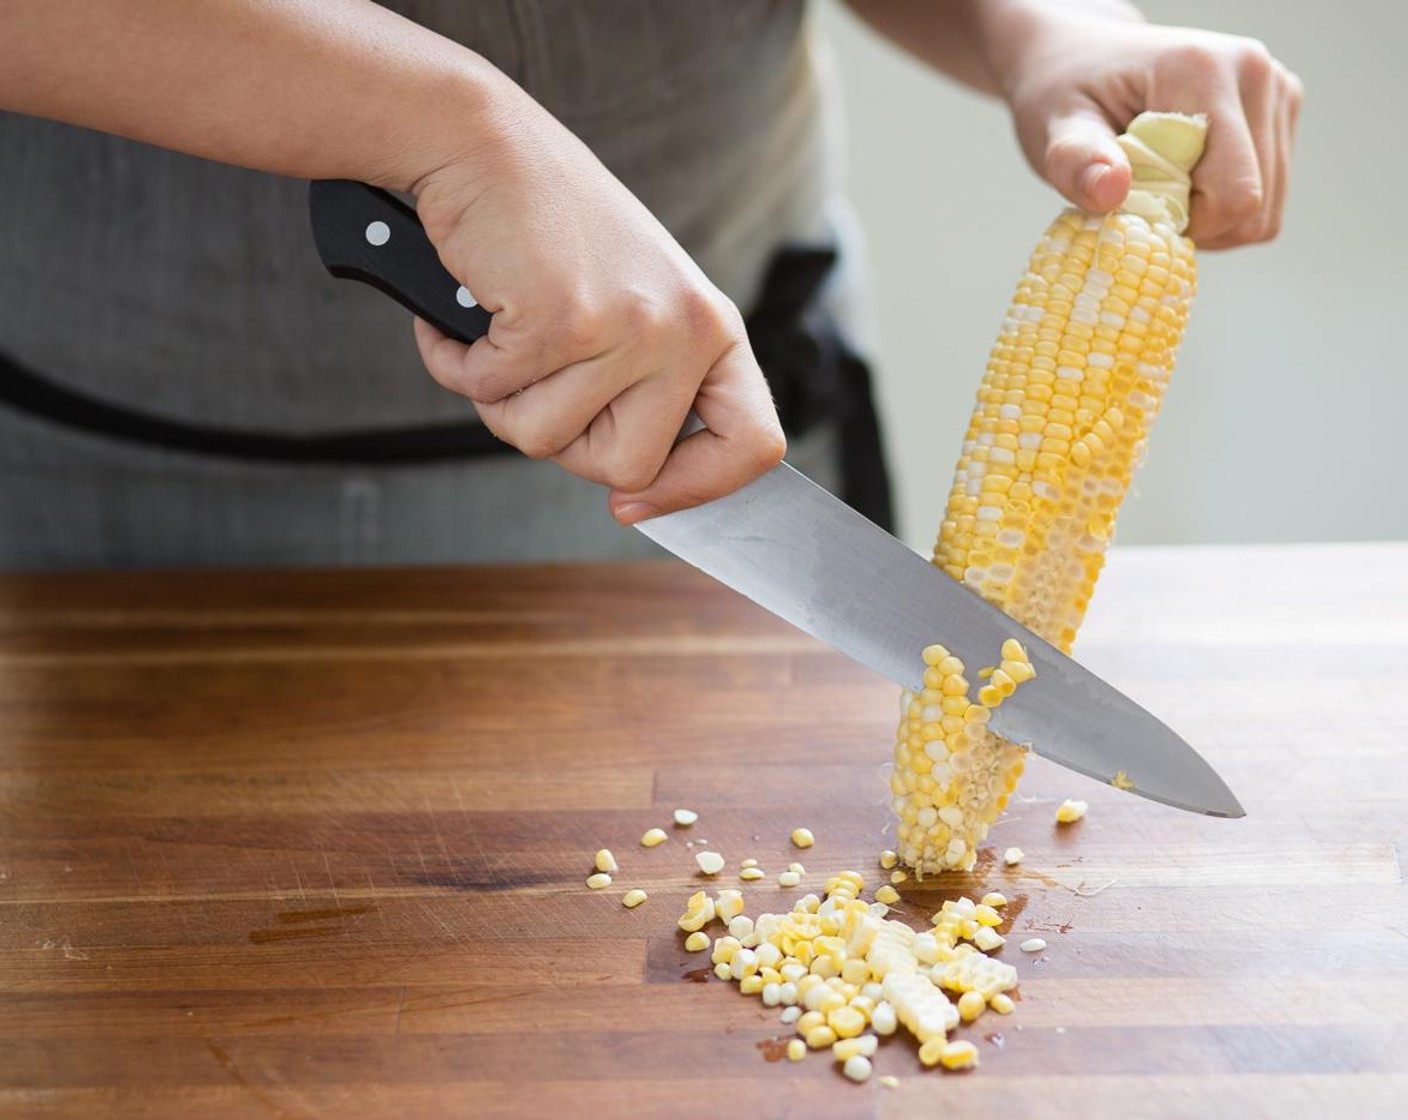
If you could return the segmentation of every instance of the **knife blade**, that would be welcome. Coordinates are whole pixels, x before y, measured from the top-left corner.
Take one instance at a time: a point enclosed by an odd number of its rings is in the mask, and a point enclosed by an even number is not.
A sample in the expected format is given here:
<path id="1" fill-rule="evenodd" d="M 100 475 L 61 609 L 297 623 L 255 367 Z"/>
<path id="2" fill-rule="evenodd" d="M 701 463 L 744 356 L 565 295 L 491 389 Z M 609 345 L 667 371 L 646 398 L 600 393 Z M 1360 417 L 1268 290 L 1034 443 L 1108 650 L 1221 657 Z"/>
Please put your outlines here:
<path id="1" fill-rule="evenodd" d="M 998 733 L 1069 769 L 1108 784 L 1121 772 L 1133 783 L 1128 792 L 1178 808 L 1224 818 L 1245 815 L 1235 796 L 1208 763 L 1173 730 L 1090 671 L 950 577 L 785 463 L 734 493 L 701 506 L 641 521 L 634 527 L 663 547 L 842 653 L 911 690 L 921 687 L 924 647 L 940 642 L 971 668 L 996 662 L 1002 641 L 1013 636 L 1025 646 L 1037 673 L 994 712 L 990 723 Z M 348 180 L 322 180 L 310 185 L 310 215 L 317 250 L 331 274 L 372 284 L 450 336 L 469 343 L 488 331 L 490 317 L 440 263 L 413 210 L 385 191 Z"/>

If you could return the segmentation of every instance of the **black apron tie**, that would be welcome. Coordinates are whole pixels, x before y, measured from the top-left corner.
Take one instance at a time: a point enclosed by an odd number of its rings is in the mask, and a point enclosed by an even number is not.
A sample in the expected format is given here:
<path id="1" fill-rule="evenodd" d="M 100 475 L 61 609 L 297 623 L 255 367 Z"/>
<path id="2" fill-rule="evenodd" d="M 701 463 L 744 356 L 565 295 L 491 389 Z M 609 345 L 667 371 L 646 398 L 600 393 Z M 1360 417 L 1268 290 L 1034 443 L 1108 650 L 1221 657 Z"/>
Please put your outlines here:
<path id="1" fill-rule="evenodd" d="M 788 247 L 777 252 L 770 263 L 756 307 L 745 320 L 751 345 L 770 386 L 785 433 L 795 439 L 827 420 L 837 425 L 842 499 L 883 528 L 892 528 L 892 504 L 878 420 L 872 401 L 870 373 L 866 363 L 851 350 L 819 304 L 817 298 L 838 257 L 833 248 Z M 0 402 L 39 418 L 104 437 L 188 453 L 267 463 L 388 465 L 459 461 L 517 452 L 477 421 L 302 434 L 240 430 L 183 421 L 101 400 L 42 376 L 0 350 Z"/>

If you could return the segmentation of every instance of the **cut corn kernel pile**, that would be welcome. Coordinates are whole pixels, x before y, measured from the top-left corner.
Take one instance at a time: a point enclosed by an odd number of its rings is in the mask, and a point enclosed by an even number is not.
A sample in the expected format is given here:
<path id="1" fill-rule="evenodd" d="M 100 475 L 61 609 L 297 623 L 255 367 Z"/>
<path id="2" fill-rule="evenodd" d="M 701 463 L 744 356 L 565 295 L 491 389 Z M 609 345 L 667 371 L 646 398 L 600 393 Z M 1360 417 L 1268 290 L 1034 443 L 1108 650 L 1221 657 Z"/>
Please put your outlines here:
<path id="1" fill-rule="evenodd" d="M 1017 985 L 1016 969 L 985 954 L 1005 943 L 998 931 L 1007 899 L 997 891 L 985 894 L 979 903 L 965 897 L 945 902 L 921 932 L 886 916 L 891 904 L 902 900 L 892 886 L 881 883 L 871 904 L 859 898 L 866 885 L 862 874 L 848 869 L 826 879 L 823 897 L 807 893 L 786 912 L 747 915 L 741 889 L 695 890 L 677 921 L 686 953 L 710 952 L 711 969 L 719 979 L 737 981 L 741 994 L 758 996 L 765 1007 L 778 1009 L 779 1023 L 793 1027 L 797 1035 L 786 1047 L 789 1061 L 801 1061 L 809 1050 L 827 1050 L 846 1078 L 862 1083 L 871 1077 L 879 1040 L 904 1028 L 918 1041 L 921 1062 L 954 1070 L 969 1069 L 979 1062 L 972 1043 L 950 1040 L 949 1031 L 990 1011 L 1005 1015 L 1015 1010 L 1008 992 Z M 636 887 L 620 897 L 623 906 L 634 909 L 648 899 L 645 891 Z M 805 869 L 794 861 L 783 874 L 799 880 Z M 744 871 L 761 871 L 755 859 L 740 860 Z M 713 938 L 706 927 L 720 921 L 726 930 Z M 604 848 L 595 863 L 617 863 Z M 880 1078 L 882 1085 L 897 1084 L 894 1078 Z M 887 851 L 880 861 L 894 863 Z M 600 871 L 591 878 L 610 879 Z"/>
<path id="2" fill-rule="evenodd" d="M 979 948 L 983 934 L 995 935 L 1002 918 L 995 907 L 966 898 L 946 901 L 922 933 L 884 915 L 884 904 L 868 904 L 858 897 L 866 884 L 859 872 L 844 871 L 826 881 L 824 901 L 813 894 L 802 897 L 788 913 L 764 913 L 752 920 L 738 912 L 728 923 L 728 932 L 714 940 L 711 957 L 716 975 L 738 982 L 741 993 L 758 995 L 765 1006 L 782 1008 L 780 1021 L 793 1025 L 799 1037 L 788 1044 L 788 1057 L 799 1061 L 806 1051 L 827 1049 L 853 1081 L 868 1079 L 879 1036 L 892 1034 L 902 1025 L 920 1042 L 921 1061 L 963 1070 L 977 1064 L 977 1052 L 970 1042 L 950 1042 L 947 1033 L 961 1022 L 973 1022 L 990 1007 L 1003 1015 L 1012 1011 L 1012 1000 L 1005 993 L 1018 984 L 1015 968 L 986 956 Z M 721 916 L 743 900 L 709 899 L 703 890 L 691 897 L 679 926 L 697 931 L 703 914 Z"/>
<path id="3" fill-rule="evenodd" d="M 1117 514 L 1162 402 L 1197 280 L 1193 246 L 1182 234 L 1187 224 L 1191 170 L 1202 154 L 1207 118 L 1169 113 L 1144 113 L 1118 139 L 1133 168 L 1133 186 L 1122 209 L 1102 216 L 1069 209 L 1056 219 L 1032 255 L 988 364 L 958 463 L 932 562 L 1062 650 L 1069 652 L 1104 560 Z M 985 715 L 1018 683 L 1004 665 L 991 672 L 972 703 L 961 663 L 936 664 L 928 660 L 924 691 L 904 697 L 891 784 L 904 862 L 922 873 L 973 866 L 975 850 L 1017 786 L 1025 752 L 985 730 Z"/>

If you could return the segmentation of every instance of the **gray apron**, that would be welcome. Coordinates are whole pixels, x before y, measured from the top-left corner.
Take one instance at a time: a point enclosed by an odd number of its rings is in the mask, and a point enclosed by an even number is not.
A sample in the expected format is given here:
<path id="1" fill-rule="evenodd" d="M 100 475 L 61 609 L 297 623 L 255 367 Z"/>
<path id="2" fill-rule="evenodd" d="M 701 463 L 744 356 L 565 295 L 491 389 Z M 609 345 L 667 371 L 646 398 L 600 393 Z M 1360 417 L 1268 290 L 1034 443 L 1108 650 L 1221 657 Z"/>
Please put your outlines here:
<path id="1" fill-rule="evenodd" d="M 435 386 L 420 366 L 405 312 L 379 294 L 323 275 L 306 232 L 305 183 L 221 165 L 50 122 L 0 113 L 0 350 L 77 393 L 191 424 L 299 435 L 474 420 L 470 403 Z M 721 288 L 745 310 L 755 304 L 767 265 L 781 244 L 833 242 L 835 177 L 824 144 L 823 84 L 802 1 L 735 0 L 714 4 L 645 0 L 590 4 L 559 0 L 401 0 L 387 6 L 488 56 L 588 144 L 661 220 Z M 517 456 L 415 465 L 282 464 L 242 461 L 116 441 L 0 406 L 0 568 L 314 565 L 610 558 L 651 554 L 653 545 L 608 518 L 603 488 Z M 827 486 L 837 482 L 834 426 L 823 422 L 794 442 L 788 459 Z M 846 308 L 853 302 L 835 283 L 830 297 Z"/>

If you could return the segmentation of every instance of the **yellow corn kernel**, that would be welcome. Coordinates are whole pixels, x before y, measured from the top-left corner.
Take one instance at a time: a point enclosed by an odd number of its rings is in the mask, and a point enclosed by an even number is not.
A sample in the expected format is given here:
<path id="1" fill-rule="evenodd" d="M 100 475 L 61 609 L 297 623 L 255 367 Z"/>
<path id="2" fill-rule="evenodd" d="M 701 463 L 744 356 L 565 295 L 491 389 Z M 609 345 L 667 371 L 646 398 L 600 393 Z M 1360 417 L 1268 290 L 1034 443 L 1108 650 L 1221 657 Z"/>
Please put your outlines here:
<path id="1" fill-rule="evenodd" d="M 620 870 L 615 857 L 609 849 L 604 848 L 597 851 L 594 858 L 594 864 L 598 872 L 613 874 Z"/>
<path id="2" fill-rule="evenodd" d="M 838 1061 L 844 1062 L 852 1056 L 859 1055 L 870 1057 L 876 1052 L 878 1041 L 877 1036 L 868 1034 L 854 1037 L 843 1037 L 832 1045 L 832 1056 Z"/>
<path id="3" fill-rule="evenodd" d="M 807 1053 L 807 1045 L 801 1038 L 790 1040 L 787 1045 L 787 1056 L 790 1062 L 799 1062 L 803 1060 Z"/>
<path id="4" fill-rule="evenodd" d="M 935 1066 L 939 1061 L 943 1050 L 947 1043 L 946 1034 L 938 1033 L 921 1044 L 918 1051 L 918 1057 L 922 1064 L 927 1067 Z"/>
<path id="5" fill-rule="evenodd" d="M 998 992 L 991 996 L 988 1002 L 993 1011 L 1004 1015 L 1012 1013 L 1015 1006 L 1014 1001 L 1006 993 Z"/>
<path id="6" fill-rule="evenodd" d="M 612 884 L 612 879 L 611 875 L 604 872 L 598 872 L 589 876 L 586 880 L 586 885 L 589 889 L 596 890 L 604 889 Z"/>
<path id="7" fill-rule="evenodd" d="M 991 906 L 985 903 L 980 903 L 975 909 L 974 917 L 981 925 L 994 927 L 1000 925 L 1003 919 L 999 913 Z"/>
<path id="8" fill-rule="evenodd" d="M 892 850 L 887 849 L 881 853 L 879 859 L 880 865 L 883 869 L 888 870 L 893 868 L 897 865 L 898 859 L 897 853 Z"/>
<path id="9" fill-rule="evenodd" d="M 1114 788 L 1127 791 L 1134 790 L 1137 784 L 1129 777 L 1125 771 L 1121 770 L 1115 774 L 1110 783 Z"/>
<path id="10" fill-rule="evenodd" d="M 799 862 L 793 862 L 788 865 L 788 871 L 796 874 L 799 876 L 805 875 L 805 867 Z"/>
<path id="11" fill-rule="evenodd" d="M 700 930 L 717 916 L 715 902 L 703 891 L 698 891 L 690 897 L 686 905 L 686 911 L 678 920 L 679 928 L 687 932 L 692 932 Z"/>
<path id="12" fill-rule="evenodd" d="M 897 1089 L 900 1083 L 898 1078 L 892 1075 L 884 1075 L 876 1079 L 881 1086 L 890 1089 Z"/>
<path id="13" fill-rule="evenodd" d="M 710 947 L 710 939 L 709 935 L 701 931 L 696 931 L 689 934 L 684 943 L 685 951 L 694 952 L 700 952 Z"/>
<path id="14" fill-rule="evenodd" d="M 871 972 L 868 964 L 864 958 L 851 958 L 845 960 L 841 967 L 840 978 L 846 983 L 858 986 L 870 979 Z"/>
<path id="15" fill-rule="evenodd" d="M 961 1019 L 965 1022 L 971 1022 L 977 1019 L 987 1007 L 986 999 L 979 992 L 970 990 L 962 994 L 958 1002 L 958 1008 Z"/>
<path id="16" fill-rule="evenodd" d="M 837 1039 L 835 1032 L 829 1025 L 821 1025 L 807 1032 L 805 1039 L 807 1047 L 814 1050 L 829 1048 Z"/>
<path id="17" fill-rule="evenodd" d="M 866 1017 L 856 1008 L 844 1004 L 827 1012 L 827 1024 L 835 1033 L 838 1038 L 846 1039 L 858 1037 L 864 1030 L 867 1024 Z"/>
<path id="18" fill-rule="evenodd" d="M 1197 281 L 1193 247 L 1184 237 L 1191 169 L 1201 154 L 1206 120 L 1153 112 L 1136 117 L 1119 141 L 1136 171 L 1125 208 L 1103 216 L 1069 209 L 1057 218 L 1035 251 L 1013 299 L 979 390 L 933 554 L 933 564 L 1068 653 L 1104 562 L 1117 513 L 1156 417 Z M 925 649 L 923 689 L 906 694 L 891 783 L 900 861 L 924 873 L 973 868 L 979 846 L 1013 794 L 1024 765 L 1026 751 L 991 732 L 987 716 L 1036 672 L 1022 643 L 1012 638 L 1002 644 L 1001 663 L 969 684 L 961 663 L 940 645 Z M 943 722 L 950 715 L 963 715 L 963 729 Z M 976 704 L 954 711 L 976 690 Z"/>
<path id="19" fill-rule="evenodd" d="M 1075 823 L 1083 818 L 1088 810 L 1088 805 L 1086 801 L 1068 799 L 1064 801 L 1058 809 L 1056 815 L 1057 822 L 1063 824 Z"/>
<path id="20" fill-rule="evenodd" d="M 804 828 L 798 828 L 793 830 L 790 837 L 793 844 L 798 848 L 804 849 L 811 847 L 814 843 L 814 836 L 810 829 Z"/>
<path id="21" fill-rule="evenodd" d="M 896 885 L 906 882 L 909 878 L 909 873 L 902 869 L 895 869 L 890 876 L 890 883 Z"/>
<path id="22" fill-rule="evenodd" d="M 900 900 L 900 894 L 890 885 L 883 885 L 875 891 L 875 897 L 876 901 L 884 904 L 892 904 Z"/>
<path id="23" fill-rule="evenodd" d="M 1007 900 L 1005 896 L 998 892 L 989 892 L 982 897 L 981 905 L 991 908 L 995 910 L 1003 908 L 1007 905 Z"/>
<path id="24" fill-rule="evenodd" d="M 725 963 L 715 963 L 713 970 L 715 975 L 719 978 L 726 981 L 731 979 L 731 970 L 729 964 Z"/>
<path id="25" fill-rule="evenodd" d="M 726 923 L 741 914 L 744 907 L 744 903 L 741 891 L 733 888 L 719 889 L 715 897 L 716 915 Z"/>
<path id="26" fill-rule="evenodd" d="M 754 973 L 742 977 L 739 982 L 740 988 L 740 992 L 745 995 L 757 994 L 761 992 L 764 986 L 764 981 L 761 975 Z"/>
<path id="27" fill-rule="evenodd" d="M 743 868 L 739 873 L 740 880 L 747 881 L 755 881 L 760 880 L 765 877 L 765 872 L 760 868 L 755 866 Z"/>
<path id="28" fill-rule="evenodd" d="M 817 1027 L 826 1025 L 826 1015 L 822 1012 L 808 1009 L 798 1020 L 796 1024 L 797 1033 L 804 1037 Z"/>
<path id="29" fill-rule="evenodd" d="M 975 1044 L 966 1040 L 962 1040 L 947 1043 L 941 1050 L 938 1061 L 948 1070 L 960 1070 L 974 1068 L 979 1064 L 979 1053 Z"/>
<path id="30" fill-rule="evenodd" d="M 786 888 L 796 888 L 800 883 L 801 877 L 799 873 L 789 870 L 779 874 L 778 879 L 779 886 Z"/>
<path id="31" fill-rule="evenodd" d="M 622 899 L 623 906 L 630 908 L 634 908 L 639 906 L 647 900 L 648 896 L 645 890 L 637 888 L 626 892 Z"/>
<path id="32" fill-rule="evenodd" d="M 666 832 L 659 828 L 651 828 L 642 835 L 640 843 L 645 847 L 653 847 L 668 841 L 668 836 Z"/>

